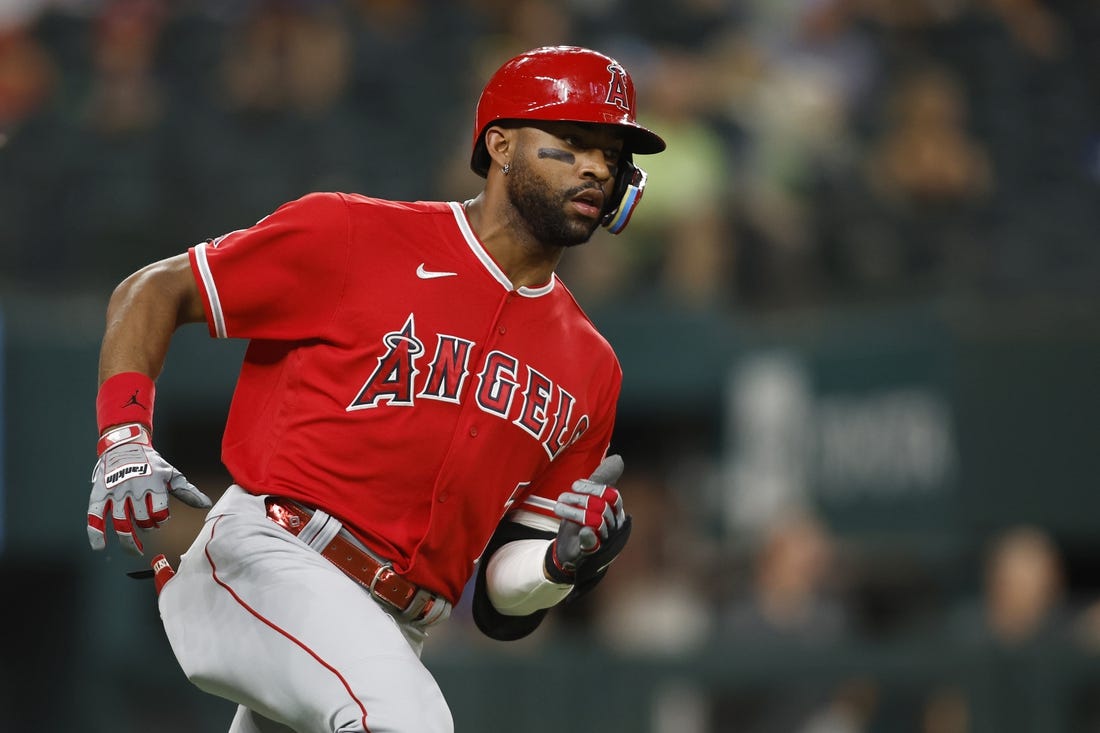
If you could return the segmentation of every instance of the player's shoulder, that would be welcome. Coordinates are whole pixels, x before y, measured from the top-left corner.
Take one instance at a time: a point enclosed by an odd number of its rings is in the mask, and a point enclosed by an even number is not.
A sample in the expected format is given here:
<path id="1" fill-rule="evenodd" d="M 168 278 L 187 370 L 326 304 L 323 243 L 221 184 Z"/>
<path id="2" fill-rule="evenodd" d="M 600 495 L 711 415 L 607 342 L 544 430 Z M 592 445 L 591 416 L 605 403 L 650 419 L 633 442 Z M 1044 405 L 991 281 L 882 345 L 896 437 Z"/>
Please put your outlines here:
<path id="1" fill-rule="evenodd" d="M 384 215 L 440 215 L 453 216 L 449 204 L 445 202 L 429 201 L 403 201 L 374 197 L 357 193 L 341 193 L 332 194 L 343 200 L 353 215 L 373 213 Z"/>

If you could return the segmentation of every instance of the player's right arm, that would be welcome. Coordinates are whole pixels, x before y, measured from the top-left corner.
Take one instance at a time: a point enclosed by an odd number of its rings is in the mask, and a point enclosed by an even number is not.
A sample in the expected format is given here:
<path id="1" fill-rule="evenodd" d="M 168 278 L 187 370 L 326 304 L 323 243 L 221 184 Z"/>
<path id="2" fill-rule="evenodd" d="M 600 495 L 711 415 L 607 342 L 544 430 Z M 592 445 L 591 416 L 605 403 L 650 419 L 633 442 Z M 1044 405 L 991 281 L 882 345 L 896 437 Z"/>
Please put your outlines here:
<path id="1" fill-rule="evenodd" d="M 101 349 L 99 368 L 99 384 L 118 373 L 134 371 L 144 373 L 155 380 L 163 366 L 171 337 L 180 324 L 204 321 L 203 300 L 190 266 L 188 255 L 184 253 L 148 265 L 128 277 L 118 285 L 112 295 L 107 309 L 106 328 Z"/>
<path id="2" fill-rule="evenodd" d="M 123 548 L 139 555 L 143 548 L 134 527 L 153 529 L 169 518 L 168 499 L 169 492 L 192 507 L 207 508 L 212 502 L 152 448 L 152 423 L 155 379 L 161 372 L 173 333 L 184 323 L 204 320 L 203 302 L 186 253 L 147 265 L 124 280 L 114 291 L 109 302 L 99 365 L 99 392 L 97 396 L 98 458 L 93 473 L 88 512 L 88 535 L 91 548 L 98 550 L 105 548 L 106 519 L 108 515 Z"/>

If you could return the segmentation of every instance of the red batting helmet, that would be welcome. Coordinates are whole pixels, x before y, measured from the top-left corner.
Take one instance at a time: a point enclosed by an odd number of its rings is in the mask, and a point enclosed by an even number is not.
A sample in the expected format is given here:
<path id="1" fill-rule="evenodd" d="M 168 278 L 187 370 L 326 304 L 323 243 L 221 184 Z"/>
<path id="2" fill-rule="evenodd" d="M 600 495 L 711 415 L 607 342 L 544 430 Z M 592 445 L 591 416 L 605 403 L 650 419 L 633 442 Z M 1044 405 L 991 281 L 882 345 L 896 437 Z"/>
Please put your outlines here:
<path id="1" fill-rule="evenodd" d="M 624 152 L 628 155 L 660 153 L 666 146 L 664 140 L 635 121 L 635 92 L 633 82 L 621 64 L 606 55 L 581 47 L 557 46 L 538 48 L 524 53 L 510 60 L 497 70 L 485 86 L 477 106 L 471 168 L 484 178 L 491 161 L 483 140 L 486 127 L 503 120 L 563 121 L 618 125 L 626 132 Z"/>

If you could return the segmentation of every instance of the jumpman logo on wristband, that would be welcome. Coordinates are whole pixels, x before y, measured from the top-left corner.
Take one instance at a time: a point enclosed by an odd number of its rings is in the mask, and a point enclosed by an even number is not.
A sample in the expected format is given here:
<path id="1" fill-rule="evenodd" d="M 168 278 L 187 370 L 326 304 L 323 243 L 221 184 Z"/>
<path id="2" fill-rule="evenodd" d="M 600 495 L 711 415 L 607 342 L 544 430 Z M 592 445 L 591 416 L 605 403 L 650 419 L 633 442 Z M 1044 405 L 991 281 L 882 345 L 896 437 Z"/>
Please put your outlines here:
<path id="1" fill-rule="evenodd" d="M 135 390 L 126 403 L 121 407 L 127 407 L 133 405 L 137 406 L 143 409 L 149 409 L 137 399 L 137 395 L 139 394 L 140 390 Z"/>

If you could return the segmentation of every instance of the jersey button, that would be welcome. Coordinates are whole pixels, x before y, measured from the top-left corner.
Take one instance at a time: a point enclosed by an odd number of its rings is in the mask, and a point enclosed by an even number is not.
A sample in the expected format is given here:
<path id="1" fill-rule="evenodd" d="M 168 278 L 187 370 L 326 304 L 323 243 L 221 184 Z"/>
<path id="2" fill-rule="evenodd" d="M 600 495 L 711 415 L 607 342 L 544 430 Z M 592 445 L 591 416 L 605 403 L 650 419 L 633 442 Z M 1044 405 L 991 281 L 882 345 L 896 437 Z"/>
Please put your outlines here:
<path id="1" fill-rule="evenodd" d="M 438 500 L 440 503 L 444 503 L 449 499 L 449 495 L 446 491 L 439 493 Z"/>
<path id="2" fill-rule="evenodd" d="M 469 433 L 471 437 L 476 437 L 478 434 L 478 430 L 476 426 L 470 428 Z"/>
<path id="3" fill-rule="evenodd" d="M 504 325 L 500 325 L 498 330 L 501 335 L 505 334 L 507 330 L 505 326 Z"/>

